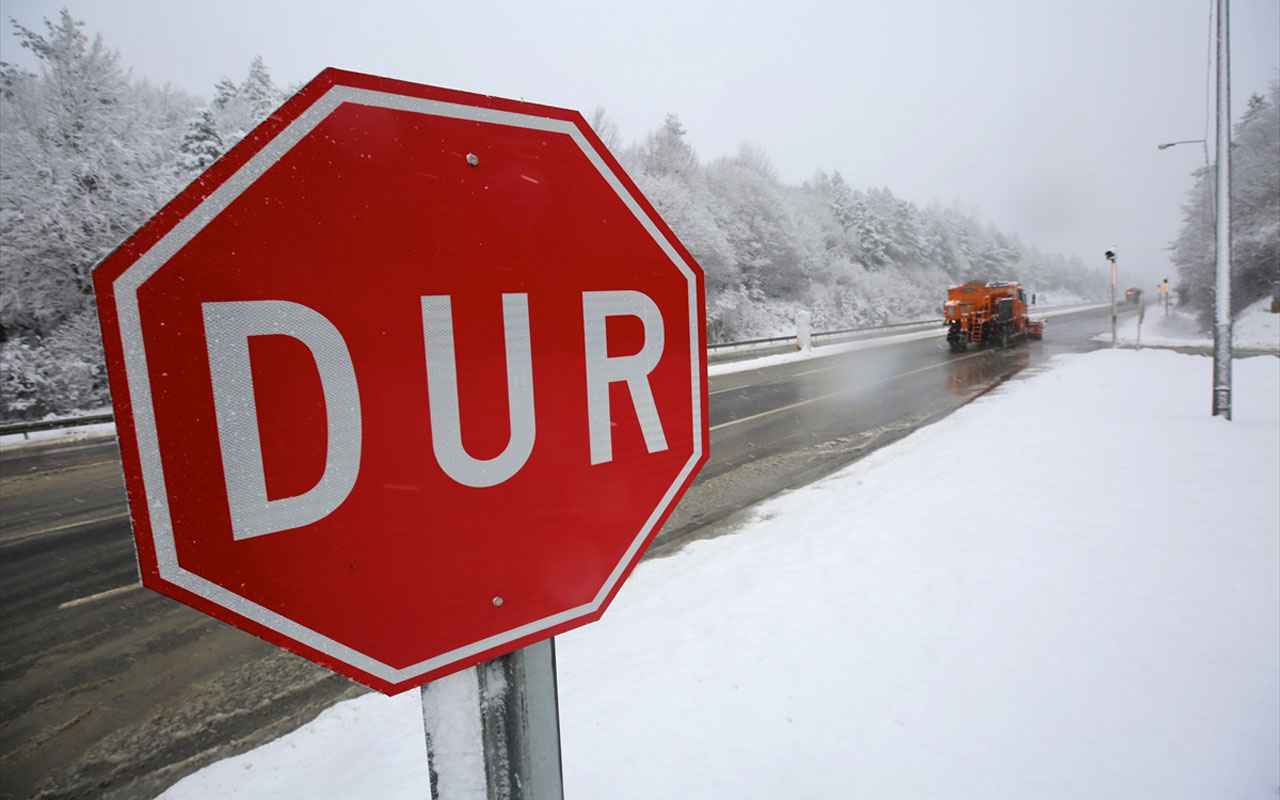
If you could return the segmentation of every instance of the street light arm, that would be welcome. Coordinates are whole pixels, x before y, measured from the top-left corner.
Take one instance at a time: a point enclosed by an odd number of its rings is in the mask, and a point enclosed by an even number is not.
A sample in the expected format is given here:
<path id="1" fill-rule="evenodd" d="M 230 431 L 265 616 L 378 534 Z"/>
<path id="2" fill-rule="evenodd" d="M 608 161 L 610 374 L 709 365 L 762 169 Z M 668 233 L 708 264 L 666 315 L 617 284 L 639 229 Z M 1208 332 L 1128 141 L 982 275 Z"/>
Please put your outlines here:
<path id="1" fill-rule="evenodd" d="M 1206 139 L 1197 139 L 1193 140 L 1184 140 L 1160 144 L 1156 145 L 1158 150 L 1164 150 L 1177 145 L 1191 143 L 1206 143 Z"/>

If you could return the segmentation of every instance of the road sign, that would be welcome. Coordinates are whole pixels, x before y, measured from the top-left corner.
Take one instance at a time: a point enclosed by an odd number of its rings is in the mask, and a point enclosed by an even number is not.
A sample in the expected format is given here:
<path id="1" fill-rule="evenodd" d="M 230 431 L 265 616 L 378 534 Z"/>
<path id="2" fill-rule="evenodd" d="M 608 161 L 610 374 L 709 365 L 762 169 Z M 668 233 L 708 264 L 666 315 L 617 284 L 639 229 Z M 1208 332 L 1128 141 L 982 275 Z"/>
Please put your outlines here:
<path id="1" fill-rule="evenodd" d="M 707 458 L 704 286 L 699 267 L 576 112 L 326 69 L 99 265 L 94 276 L 143 584 L 383 691 L 395 693 L 598 618 Z"/>

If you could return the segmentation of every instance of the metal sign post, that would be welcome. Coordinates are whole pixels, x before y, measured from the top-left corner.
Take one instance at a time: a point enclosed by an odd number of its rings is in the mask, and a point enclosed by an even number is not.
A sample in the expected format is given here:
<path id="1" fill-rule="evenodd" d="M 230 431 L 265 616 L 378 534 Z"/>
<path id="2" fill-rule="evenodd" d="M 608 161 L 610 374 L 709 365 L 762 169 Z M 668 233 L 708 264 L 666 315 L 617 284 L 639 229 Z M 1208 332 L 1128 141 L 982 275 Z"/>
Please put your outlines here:
<path id="1" fill-rule="evenodd" d="M 420 687 L 431 779 L 431 800 L 561 800 L 563 794 L 553 638 L 545 640 Z"/>

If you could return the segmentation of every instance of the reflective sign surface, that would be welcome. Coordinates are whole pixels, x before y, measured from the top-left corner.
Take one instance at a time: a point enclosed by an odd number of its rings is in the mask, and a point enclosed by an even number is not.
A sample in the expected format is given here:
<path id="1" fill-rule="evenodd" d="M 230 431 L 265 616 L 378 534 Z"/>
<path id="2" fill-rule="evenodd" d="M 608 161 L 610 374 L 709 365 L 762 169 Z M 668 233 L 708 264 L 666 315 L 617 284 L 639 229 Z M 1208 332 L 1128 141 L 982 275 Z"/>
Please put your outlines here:
<path id="1" fill-rule="evenodd" d="M 398 691 L 598 617 L 707 457 L 703 284 L 698 267 L 576 113 L 328 69 L 303 89 L 99 267 L 95 277 L 142 573 L 147 585 L 385 691 Z"/>

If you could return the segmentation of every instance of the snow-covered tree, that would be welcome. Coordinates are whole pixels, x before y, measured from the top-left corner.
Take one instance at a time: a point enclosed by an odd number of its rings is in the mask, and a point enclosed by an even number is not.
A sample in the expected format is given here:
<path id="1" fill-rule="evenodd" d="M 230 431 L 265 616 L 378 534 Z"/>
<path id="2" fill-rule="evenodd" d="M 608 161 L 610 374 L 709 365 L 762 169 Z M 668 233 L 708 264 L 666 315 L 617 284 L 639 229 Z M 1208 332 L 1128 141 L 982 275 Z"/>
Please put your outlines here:
<path id="1" fill-rule="evenodd" d="M 616 122 L 609 117 L 603 106 L 597 106 L 588 120 L 589 125 L 600 138 L 606 148 L 616 156 L 621 149 L 622 145 L 620 131 Z"/>
<path id="2" fill-rule="evenodd" d="M 922 209 L 885 189 L 853 190 L 841 174 L 819 173 L 802 187 L 783 186 L 762 149 L 745 144 L 736 155 L 703 165 L 687 141 L 687 131 L 674 114 L 640 143 L 622 151 L 620 160 L 707 273 L 709 335 L 713 341 L 768 335 L 790 327 L 797 309 L 811 310 L 815 325 L 832 328 L 934 315 L 945 287 L 969 280 L 1036 278 L 1032 291 L 1053 291 L 1081 297 L 1098 296 L 1103 282 L 1077 260 L 1031 252 L 1015 236 L 999 230 L 958 207 Z"/>
<path id="3" fill-rule="evenodd" d="M 215 85 L 214 96 L 212 107 L 219 111 L 224 111 L 238 96 L 239 92 L 235 83 L 228 77 L 224 76 L 217 81 Z"/>
<path id="4" fill-rule="evenodd" d="M 1232 314 L 1270 293 L 1273 281 L 1280 281 L 1280 81 L 1272 83 L 1267 98 L 1254 93 L 1234 130 L 1231 157 L 1232 255 L 1231 294 Z M 1183 209 L 1183 226 L 1169 247 L 1184 300 L 1196 311 L 1205 329 L 1212 325 L 1215 288 L 1216 232 L 1213 196 L 1216 168 L 1200 168 L 1194 174 L 1194 183 Z"/>
<path id="5" fill-rule="evenodd" d="M 265 119 L 281 102 L 283 95 L 275 86 L 260 55 L 255 57 L 250 64 L 248 76 L 239 91 L 239 96 L 248 106 L 252 117 L 257 120 Z"/>
<path id="6" fill-rule="evenodd" d="M 97 37 L 90 41 L 79 23 L 65 11 L 37 31 L 14 22 L 17 39 L 38 58 L 38 73 L 0 64 L 0 270 L 0 378 L 6 415 L 42 413 L 103 405 L 107 395 L 90 278 L 93 267 L 162 205 L 184 183 L 175 174 L 175 159 L 184 121 L 196 105 L 190 97 L 129 80 L 119 65 L 119 57 Z"/>
<path id="7" fill-rule="evenodd" d="M 239 84 L 235 84 L 230 78 L 222 77 L 215 86 L 215 94 L 210 110 L 217 130 L 225 147 L 229 149 L 275 110 L 286 99 L 286 93 L 276 87 L 261 56 L 256 56 L 251 62 L 246 78 Z"/>
<path id="8" fill-rule="evenodd" d="M 680 177 L 687 180 L 692 178 L 699 166 L 697 157 L 692 148 L 684 138 L 687 132 L 675 114 L 669 114 L 663 126 L 648 136 L 645 142 L 639 149 L 639 163 L 642 170 L 648 174 L 658 176 L 668 175 Z"/>
<path id="9" fill-rule="evenodd" d="M 716 210 L 718 223 L 728 239 L 740 274 L 748 291 L 772 297 L 796 296 L 808 283 L 805 271 L 805 249 L 798 236 L 798 225 L 790 210 L 788 200 L 767 157 L 754 146 L 744 145 L 736 157 L 717 161 L 704 170 L 708 187 L 718 201 Z"/>
<path id="10" fill-rule="evenodd" d="M 210 109 L 205 107 L 196 117 L 192 118 L 180 146 L 179 169 L 189 177 L 200 173 L 220 157 L 224 151 L 223 142 L 217 131 L 216 122 Z"/>
<path id="11" fill-rule="evenodd" d="M 43 33 L 14 23 L 21 45 L 35 53 L 41 67 L 38 75 L 7 65 L 0 67 L 0 225 L 0 329 L 5 335 L 44 334 L 91 304 L 91 268 L 179 188 L 171 166 L 181 130 L 172 123 L 190 114 L 190 99 L 143 84 L 132 84 L 119 66 L 118 54 L 106 48 L 99 36 L 91 42 L 65 9 L 55 21 L 46 20 Z"/>

